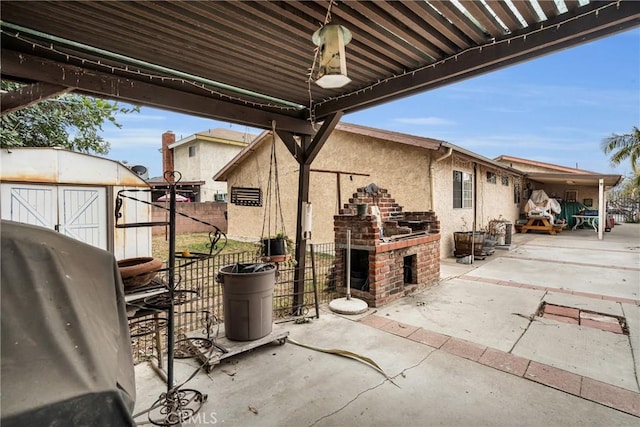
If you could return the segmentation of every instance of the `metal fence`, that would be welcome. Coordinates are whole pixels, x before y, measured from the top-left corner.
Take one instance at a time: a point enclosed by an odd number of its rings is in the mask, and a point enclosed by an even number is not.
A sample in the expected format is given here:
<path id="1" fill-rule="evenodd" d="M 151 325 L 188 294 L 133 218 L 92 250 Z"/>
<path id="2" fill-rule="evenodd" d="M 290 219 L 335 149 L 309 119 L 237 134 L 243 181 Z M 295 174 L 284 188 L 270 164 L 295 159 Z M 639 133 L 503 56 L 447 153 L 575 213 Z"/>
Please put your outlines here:
<path id="1" fill-rule="evenodd" d="M 175 335 L 201 330 L 205 334 L 207 325 L 213 325 L 214 330 L 224 319 L 222 292 L 222 286 L 215 278 L 222 267 L 238 263 L 248 263 L 255 262 L 255 251 L 223 254 L 210 258 L 197 259 L 193 262 L 185 262 L 184 258 L 177 257 L 175 278 L 177 301 L 175 307 Z M 298 267 L 291 261 L 279 264 L 273 296 L 274 322 L 288 321 L 301 316 L 308 317 L 316 316 L 316 307 L 336 297 L 335 288 L 332 276 L 335 254 L 335 247 L 333 243 L 308 245 L 306 257 L 305 282 L 298 300 L 302 301 L 302 307 L 294 307 L 295 295 L 295 272 Z M 166 348 L 166 312 L 159 310 L 150 314 L 132 319 L 130 325 L 132 340 L 132 350 L 135 364 L 156 356 L 154 348 Z"/>
<path id="2" fill-rule="evenodd" d="M 635 223 L 640 222 L 640 197 L 636 196 L 637 197 L 612 193 L 608 196 L 606 209 L 608 214 L 613 215 L 616 223 Z"/>

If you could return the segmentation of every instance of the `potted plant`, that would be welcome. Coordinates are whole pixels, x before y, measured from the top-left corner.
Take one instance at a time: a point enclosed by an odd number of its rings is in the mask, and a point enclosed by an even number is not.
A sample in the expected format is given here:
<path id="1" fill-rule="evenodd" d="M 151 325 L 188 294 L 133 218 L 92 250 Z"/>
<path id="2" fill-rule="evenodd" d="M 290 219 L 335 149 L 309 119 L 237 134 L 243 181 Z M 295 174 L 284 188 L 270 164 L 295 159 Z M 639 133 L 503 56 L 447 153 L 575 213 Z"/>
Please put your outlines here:
<path id="1" fill-rule="evenodd" d="M 509 224 L 509 228 L 511 226 L 506 219 L 503 219 L 501 214 L 499 217 L 490 221 L 489 222 L 488 231 L 490 236 L 497 241 L 497 244 L 501 246 L 505 245 L 505 241 L 507 233 L 507 224 Z"/>
<path id="2" fill-rule="evenodd" d="M 462 257 L 472 254 L 472 247 L 473 245 L 473 255 L 478 257 L 482 256 L 483 247 L 485 236 L 485 232 L 481 231 L 477 231 L 474 233 L 471 231 L 462 231 L 460 232 L 454 232 L 454 243 L 455 247 L 454 254 L 457 257 Z M 467 230 L 467 224 L 464 218 L 462 218 L 463 224 L 462 229 Z"/>
<path id="3" fill-rule="evenodd" d="M 278 233 L 276 236 L 262 239 L 262 255 L 267 257 L 272 256 L 278 256 L 285 255 L 291 252 L 293 241 L 287 237 L 284 233 Z"/>

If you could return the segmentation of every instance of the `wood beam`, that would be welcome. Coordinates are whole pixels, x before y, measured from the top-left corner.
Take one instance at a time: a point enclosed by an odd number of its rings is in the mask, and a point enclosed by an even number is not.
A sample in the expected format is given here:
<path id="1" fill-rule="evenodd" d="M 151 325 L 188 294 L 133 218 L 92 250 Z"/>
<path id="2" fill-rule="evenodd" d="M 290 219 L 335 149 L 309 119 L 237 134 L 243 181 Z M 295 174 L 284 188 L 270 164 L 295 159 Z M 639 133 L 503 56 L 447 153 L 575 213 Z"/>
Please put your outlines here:
<path id="1" fill-rule="evenodd" d="M 152 107 L 264 129 L 271 129 L 271 122 L 275 120 L 280 129 L 296 134 L 309 135 L 314 134 L 312 127 L 304 116 L 304 112 L 296 112 L 288 115 L 283 112 L 276 112 L 240 104 L 157 85 L 140 80 L 95 71 L 23 53 L 2 49 L 2 75 L 11 77 L 43 82 L 55 85 L 69 87 L 88 95 L 100 97 Z"/>
<path id="2" fill-rule="evenodd" d="M 291 132 L 280 130 L 276 128 L 276 132 L 287 148 L 294 158 L 299 162 L 302 157 L 302 150 Z"/>
<path id="3" fill-rule="evenodd" d="M 318 131 L 314 136 L 309 146 L 305 148 L 304 157 L 304 162 L 309 165 L 311 164 L 324 144 L 339 122 L 344 113 L 340 111 L 332 114 L 327 117 Z"/>
<path id="4" fill-rule="evenodd" d="M 6 114 L 25 108 L 52 97 L 67 93 L 73 90 L 73 88 L 40 82 L 27 85 L 6 93 L 1 93 L 0 103 L 1 107 L 0 116 Z"/>
<path id="5" fill-rule="evenodd" d="M 371 175 L 367 173 L 363 173 L 344 171 L 331 170 L 319 169 L 312 169 L 309 171 L 319 173 L 325 173 L 334 174 L 341 175 L 339 174 L 348 175 L 361 176 L 368 177 Z"/>
<path id="6" fill-rule="evenodd" d="M 632 28 L 640 25 L 640 2 L 630 1 L 610 2 L 610 6 L 602 8 L 605 2 L 593 2 L 576 10 L 581 13 L 568 19 L 568 14 L 564 14 L 544 23 L 544 29 L 540 31 L 539 26 L 526 29 L 519 33 L 510 35 L 508 43 L 497 41 L 479 48 L 461 52 L 442 63 L 413 71 L 377 84 L 369 89 L 361 88 L 356 92 L 317 104 L 314 113 L 317 118 L 321 119 L 337 111 L 352 112 L 442 86 L 521 62 Z"/>

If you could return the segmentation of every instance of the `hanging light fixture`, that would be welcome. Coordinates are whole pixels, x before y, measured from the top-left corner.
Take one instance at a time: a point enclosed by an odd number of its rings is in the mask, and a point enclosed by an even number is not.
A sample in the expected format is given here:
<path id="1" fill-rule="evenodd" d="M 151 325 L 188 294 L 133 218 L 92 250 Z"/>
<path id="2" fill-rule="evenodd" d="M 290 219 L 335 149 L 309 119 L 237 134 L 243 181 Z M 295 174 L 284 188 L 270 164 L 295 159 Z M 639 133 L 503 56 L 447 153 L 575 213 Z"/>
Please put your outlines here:
<path id="1" fill-rule="evenodd" d="M 352 80 L 347 76 L 345 46 L 351 41 L 352 37 L 351 33 L 348 29 L 340 25 L 330 24 L 325 25 L 314 33 L 312 39 L 313 43 L 318 47 L 319 56 L 318 69 L 316 84 L 321 87 L 330 89 L 343 87 Z"/>

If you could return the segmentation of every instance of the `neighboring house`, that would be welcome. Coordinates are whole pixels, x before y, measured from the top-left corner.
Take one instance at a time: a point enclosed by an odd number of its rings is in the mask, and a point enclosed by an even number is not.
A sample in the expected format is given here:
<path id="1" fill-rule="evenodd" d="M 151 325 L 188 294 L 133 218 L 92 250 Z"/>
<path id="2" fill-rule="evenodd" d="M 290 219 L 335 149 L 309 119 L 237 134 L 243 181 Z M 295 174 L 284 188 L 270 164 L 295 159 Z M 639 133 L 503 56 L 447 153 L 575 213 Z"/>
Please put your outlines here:
<path id="1" fill-rule="evenodd" d="M 227 186 L 225 182 L 215 181 L 212 177 L 254 139 L 256 135 L 224 129 L 218 128 L 200 132 L 175 142 L 175 135 L 171 132 L 163 133 L 163 171 L 172 170 L 180 172 L 183 182 L 191 182 L 204 181 L 196 195 L 196 201 L 201 202 L 226 200 Z"/>
<path id="2" fill-rule="evenodd" d="M 494 159 L 498 162 L 522 171 L 525 175 L 527 182 L 524 196 L 528 197 L 531 191 L 541 189 L 545 191 L 549 197 L 565 202 L 577 202 L 593 209 L 598 209 L 599 203 L 599 180 L 603 179 L 605 189 L 615 186 L 622 179 L 621 175 L 605 174 L 541 162 L 503 155 Z"/>
<path id="3" fill-rule="evenodd" d="M 0 208 L 1 218 L 50 228 L 68 236 L 113 253 L 117 259 L 151 256 L 151 229 L 147 227 L 117 228 L 115 215 L 118 192 L 122 190 L 135 190 L 124 194 L 145 201 L 139 202 L 125 198 L 119 211 L 122 215 L 117 224 L 151 222 L 151 207 L 145 203 L 150 201 L 150 192 L 138 191 L 150 188 L 140 176 L 121 163 L 96 156 L 55 148 L 13 148 L 0 150 Z"/>
<path id="4" fill-rule="evenodd" d="M 513 222 L 519 217 L 522 200 L 523 174 L 517 170 L 443 141 L 344 123 L 340 123 L 332 133 L 311 166 L 310 185 L 310 201 L 313 206 L 313 221 L 312 240 L 317 243 L 334 242 L 334 217 L 357 189 L 372 183 L 388 190 L 404 211 L 434 211 L 440 222 L 442 258 L 453 253 L 453 232 L 472 229 L 475 214 L 477 230 L 486 227 L 490 220 L 501 217 Z M 263 132 L 213 178 L 227 182 L 230 192 L 228 208 L 228 234 L 254 240 L 281 230 L 272 228 L 279 219 L 279 212 L 274 211 L 274 193 L 270 204 L 267 195 L 271 148 L 274 141 L 271 132 Z M 277 137 L 275 141 L 284 230 L 290 236 L 295 235 L 298 189 L 298 164 Z M 239 204 L 234 203 L 234 191 L 240 190 L 248 194 L 261 191 L 262 208 L 245 199 Z M 272 205 L 272 209 L 266 216 L 264 207 Z"/>

